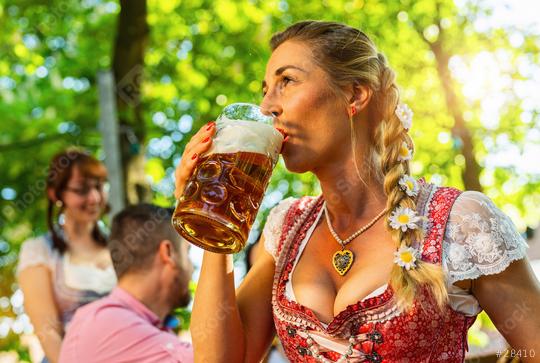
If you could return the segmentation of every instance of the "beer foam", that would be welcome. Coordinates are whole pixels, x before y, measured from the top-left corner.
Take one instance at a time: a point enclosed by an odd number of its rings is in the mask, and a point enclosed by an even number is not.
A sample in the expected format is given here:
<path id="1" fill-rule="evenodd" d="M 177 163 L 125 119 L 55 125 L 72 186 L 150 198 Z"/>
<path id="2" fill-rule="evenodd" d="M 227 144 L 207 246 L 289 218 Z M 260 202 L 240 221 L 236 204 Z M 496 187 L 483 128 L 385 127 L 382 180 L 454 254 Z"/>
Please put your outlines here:
<path id="1" fill-rule="evenodd" d="M 241 120 L 231 120 L 225 117 L 220 117 L 217 122 L 217 132 L 213 139 L 212 145 L 206 154 L 207 155 L 222 153 L 249 152 L 263 154 L 271 158 L 274 163 L 277 161 L 283 140 L 283 135 L 272 126 L 261 122 Z"/>

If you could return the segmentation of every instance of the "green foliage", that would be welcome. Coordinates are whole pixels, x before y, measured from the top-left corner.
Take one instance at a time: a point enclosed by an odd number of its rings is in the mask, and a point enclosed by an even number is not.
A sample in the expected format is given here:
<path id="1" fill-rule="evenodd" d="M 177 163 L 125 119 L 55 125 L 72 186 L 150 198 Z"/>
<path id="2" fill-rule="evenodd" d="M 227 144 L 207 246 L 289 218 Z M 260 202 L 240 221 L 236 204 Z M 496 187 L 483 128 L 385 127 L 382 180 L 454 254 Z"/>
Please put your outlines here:
<path id="1" fill-rule="evenodd" d="M 260 86 L 269 52 L 268 41 L 272 33 L 296 21 L 310 18 L 341 21 L 360 28 L 371 36 L 397 72 L 403 98 L 415 112 L 414 126 L 411 132 L 417 148 L 412 168 L 415 174 L 448 185 L 462 187 L 461 172 L 464 164 L 458 141 L 449 136 L 454 121 L 446 105 L 433 54 L 422 37 L 434 42 L 442 37 L 445 52 L 469 65 L 479 52 L 507 52 L 509 67 L 500 75 L 509 79 L 496 128 L 487 128 L 482 121 L 484 98 L 462 98 L 467 125 L 473 135 L 477 159 L 484 168 L 481 178 L 486 193 L 513 217 L 520 227 L 538 224 L 540 175 L 521 171 L 510 166 L 496 167 L 485 162 L 490 154 L 504 151 L 508 145 L 523 149 L 533 129 L 538 130 L 538 109 L 523 101 L 515 86 L 529 78 L 518 65 L 538 63 L 538 34 L 523 33 L 523 46 L 515 47 L 508 42 L 509 35 L 516 30 L 496 28 L 478 32 L 474 26 L 476 20 L 490 15 L 483 2 L 471 2 L 459 10 L 453 1 L 409 0 L 378 1 L 348 0 L 297 1 L 227 0 L 148 0 L 150 36 L 146 51 L 142 103 L 147 129 L 146 141 L 147 161 L 145 171 L 152 183 L 155 203 L 172 206 L 174 167 L 191 135 L 203 125 L 217 116 L 224 105 L 235 102 L 260 102 Z M 13 268 L 20 243 L 27 238 L 45 232 L 44 179 L 48 163 L 53 154 L 69 145 L 81 145 L 102 158 L 102 147 L 97 125 L 98 113 L 96 74 L 99 70 L 110 67 L 119 5 L 116 1 L 92 0 L 82 1 L 0 0 L 0 113 L 2 117 L 0 124 L 0 191 L 8 197 L 0 198 L 0 296 L 10 296 L 14 290 Z M 285 197 L 320 193 L 319 187 L 312 174 L 292 175 L 281 162 L 273 175 L 268 193 L 272 197 L 262 210 L 255 225 L 254 235 L 258 235 L 271 203 Z M 457 83 L 459 94 L 465 83 Z"/>
<path id="2" fill-rule="evenodd" d="M 9 351 L 14 352 L 18 355 L 19 362 L 31 362 L 30 355 L 27 347 L 22 344 L 20 338 L 16 333 L 10 332 L 7 337 L 3 338 L 0 342 L 0 352 L 5 352 Z"/>
<path id="3" fill-rule="evenodd" d="M 494 325 L 489 318 L 485 311 L 482 311 L 477 318 L 471 327 L 468 332 L 468 338 L 469 344 L 481 347 L 486 347 L 489 343 L 489 337 L 486 332 L 497 330 Z"/>

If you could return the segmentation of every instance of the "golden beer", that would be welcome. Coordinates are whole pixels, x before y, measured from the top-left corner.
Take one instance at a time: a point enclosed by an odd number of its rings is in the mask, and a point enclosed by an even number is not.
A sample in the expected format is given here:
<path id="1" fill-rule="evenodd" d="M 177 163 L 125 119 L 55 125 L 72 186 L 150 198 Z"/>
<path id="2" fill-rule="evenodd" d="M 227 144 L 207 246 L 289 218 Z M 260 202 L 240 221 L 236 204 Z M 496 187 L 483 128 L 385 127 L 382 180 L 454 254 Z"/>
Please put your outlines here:
<path id="1" fill-rule="evenodd" d="M 178 201 L 173 217 L 173 224 L 178 233 L 193 244 L 210 251 L 221 253 L 234 253 L 240 251 L 245 245 L 252 225 L 255 219 L 278 156 L 283 136 L 268 123 L 272 119 L 258 113 L 258 106 L 246 104 L 234 104 L 230 106 L 241 107 L 236 120 L 225 110 L 216 123 L 217 130 L 210 150 L 198 160 L 194 171 L 186 184 L 183 194 Z M 250 120 L 254 115 L 258 117 L 254 120 Z"/>

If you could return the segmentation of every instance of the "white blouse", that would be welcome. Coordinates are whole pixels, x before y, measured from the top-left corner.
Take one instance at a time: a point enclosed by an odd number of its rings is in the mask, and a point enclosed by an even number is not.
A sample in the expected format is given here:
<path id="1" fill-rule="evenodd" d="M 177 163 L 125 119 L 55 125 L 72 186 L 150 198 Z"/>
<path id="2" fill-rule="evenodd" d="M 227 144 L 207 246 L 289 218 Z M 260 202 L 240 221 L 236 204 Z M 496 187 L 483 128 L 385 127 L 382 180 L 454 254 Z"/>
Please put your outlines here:
<path id="1" fill-rule="evenodd" d="M 468 316 L 476 315 L 483 310 L 474 296 L 469 292 L 454 285 L 458 280 L 475 279 L 483 275 L 496 274 L 501 272 L 507 268 L 511 262 L 524 258 L 526 253 L 527 244 L 518 232 L 509 217 L 500 211 L 487 196 L 479 192 L 468 191 L 462 193 L 456 200 L 451 210 L 446 228 L 442 246 L 442 268 L 445 273 L 450 305 L 453 309 Z M 277 249 L 286 213 L 296 199 L 288 197 L 271 210 L 262 233 L 265 239 L 265 248 L 277 261 Z M 292 275 L 295 267 L 317 224 L 316 221 L 309 230 L 301 244 L 293 266 Z M 285 294 L 289 300 L 296 301 L 292 287 L 292 279 L 288 279 Z M 383 285 L 364 298 L 365 299 L 379 294 L 385 290 L 387 286 Z M 418 214 L 428 215 L 427 207 Z M 323 215 L 322 208 L 318 215 L 317 220 Z M 429 200 L 425 205 L 429 206 Z"/>
<path id="2" fill-rule="evenodd" d="M 77 290 L 89 290 L 101 294 L 109 292 L 116 285 L 117 281 L 116 275 L 112 264 L 104 269 L 91 264 L 72 264 L 69 252 L 65 252 L 63 256 L 50 246 L 45 237 L 39 237 L 24 242 L 19 253 L 19 259 L 16 271 L 17 275 L 23 270 L 31 266 L 42 265 L 48 268 L 54 273 L 56 270 L 58 261 L 62 264 L 64 276 L 64 282 L 67 287 Z"/>

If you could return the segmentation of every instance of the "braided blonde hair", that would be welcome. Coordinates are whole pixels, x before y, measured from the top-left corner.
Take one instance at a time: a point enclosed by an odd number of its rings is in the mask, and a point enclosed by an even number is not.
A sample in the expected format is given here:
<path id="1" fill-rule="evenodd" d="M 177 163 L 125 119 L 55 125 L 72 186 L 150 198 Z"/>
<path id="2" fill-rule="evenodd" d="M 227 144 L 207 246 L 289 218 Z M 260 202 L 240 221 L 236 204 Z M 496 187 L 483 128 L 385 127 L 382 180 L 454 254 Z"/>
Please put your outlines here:
<path id="1" fill-rule="evenodd" d="M 272 51 L 287 40 L 306 42 L 317 56 L 313 60 L 329 75 L 331 89 L 338 95 L 344 95 L 345 86 L 356 84 L 368 86 L 373 92 L 369 107 L 370 120 L 367 126 L 371 142 L 372 160 L 379 160 L 380 166 L 372 165 L 382 179 L 387 200 L 386 226 L 395 242 L 396 250 L 404 246 L 413 247 L 423 239 L 422 228 L 402 230 L 392 228 L 389 221 L 393 211 L 400 207 L 416 210 L 415 199 L 403 191 L 399 185 L 400 178 L 410 172 L 409 161 L 398 158 L 404 141 L 412 151 L 413 142 L 395 112 L 400 100 L 398 87 L 395 81 L 395 73 L 388 65 L 385 57 L 377 49 L 368 36 L 361 31 L 340 23 L 317 21 L 304 21 L 292 25 L 284 31 L 274 35 L 270 42 Z M 447 292 L 444 282 L 444 275 L 440 266 L 421 261 L 418 257 L 415 268 L 407 270 L 395 264 L 391 273 L 390 282 L 400 307 L 405 310 L 411 307 L 414 299 L 420 288 L 427 287 L 441 309 L 447 301 Z M 351 124 L 354 149 L 356 144 Z M 344 97 L 344 105 L 349 103 Z"/>

